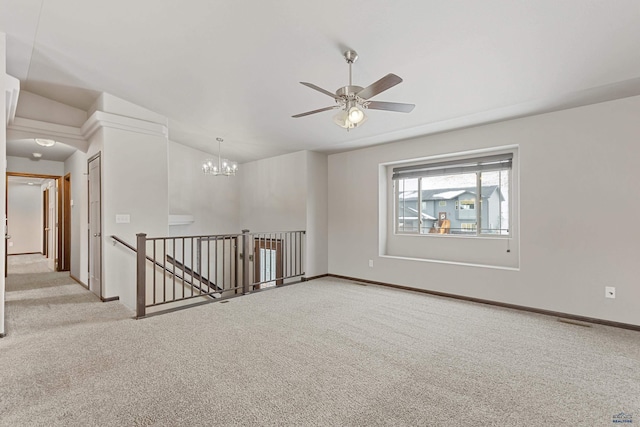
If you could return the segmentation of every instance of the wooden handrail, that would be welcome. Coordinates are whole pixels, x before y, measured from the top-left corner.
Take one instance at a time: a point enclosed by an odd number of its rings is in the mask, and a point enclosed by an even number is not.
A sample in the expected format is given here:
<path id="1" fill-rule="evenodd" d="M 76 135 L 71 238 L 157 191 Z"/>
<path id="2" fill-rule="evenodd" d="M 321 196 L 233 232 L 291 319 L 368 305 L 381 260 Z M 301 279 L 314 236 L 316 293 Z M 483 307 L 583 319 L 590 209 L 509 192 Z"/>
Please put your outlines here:
<path id="1" fill-rule="evenodd" d="M 179 274 L 177 274 L 166 266 L 157 261 L 154 261 L 150 256 L 146 256 L 146 259 L 165 271 L 175 276 L 189 285 L 199 290 L 202 290 L 202 288 L 196 284 L 192 283 L 189 279 L 187 279 Z M 121 244 L 135 253 L 137 253 L 137 249 L 125 241 L 114 235 L 109 236 L 115 241 Z M 221 289 L 214 283 L 207 280 L 207 286 L 213 285 L 217 290 Z M 167 256 L 172 259 L 169 262 L 173 263 L 173 258 Z M 216 297 L 211 296 L 212 299 Z M 194 277 L 193 273 L 191 277 Z"/>

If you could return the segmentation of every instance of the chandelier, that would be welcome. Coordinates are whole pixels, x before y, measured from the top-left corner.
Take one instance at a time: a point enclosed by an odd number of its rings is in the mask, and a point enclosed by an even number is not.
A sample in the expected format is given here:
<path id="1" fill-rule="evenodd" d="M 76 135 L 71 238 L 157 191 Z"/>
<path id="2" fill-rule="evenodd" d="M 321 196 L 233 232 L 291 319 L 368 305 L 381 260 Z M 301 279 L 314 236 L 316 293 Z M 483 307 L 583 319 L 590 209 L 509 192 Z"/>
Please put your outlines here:
<path id="1" fill-rule="evenodd" d="M 216 176 L 220 175 L 227 176 L 235 176 L 238 169 L 238 163 L 222 158 L 221 153 L 221 144 L 223 141 L 223 139 L 219 137 L 215 139 L 218 141 L 218 159 L 216 163 L 214 159 L 206 159 L 202 166 L 202 170 L 205 175 L 212 175 Z"/>

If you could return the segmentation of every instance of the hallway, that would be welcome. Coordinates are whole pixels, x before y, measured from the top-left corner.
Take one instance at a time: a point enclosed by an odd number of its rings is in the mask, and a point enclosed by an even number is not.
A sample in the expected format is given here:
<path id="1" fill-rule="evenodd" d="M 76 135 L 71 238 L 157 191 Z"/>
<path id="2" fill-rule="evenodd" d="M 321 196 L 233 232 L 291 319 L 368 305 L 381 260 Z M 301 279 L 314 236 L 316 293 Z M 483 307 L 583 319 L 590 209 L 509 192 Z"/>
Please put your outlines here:
<path id="1" fill-rule="evenodd" d="M 99 298 L 71 278 L 68 272 L 55 272 L 48 268 L 46 259 L 42 254 L 10 255 L 7 262 L 8 275 L 6 283 L 7 336 L 2 340 L 25 339 L 33 339 L 35 335 L 44 334 L 63 326 L 67 327 L 79 324 L 131 318 L 134 314 L 118 303 L 102 303 Z"/>

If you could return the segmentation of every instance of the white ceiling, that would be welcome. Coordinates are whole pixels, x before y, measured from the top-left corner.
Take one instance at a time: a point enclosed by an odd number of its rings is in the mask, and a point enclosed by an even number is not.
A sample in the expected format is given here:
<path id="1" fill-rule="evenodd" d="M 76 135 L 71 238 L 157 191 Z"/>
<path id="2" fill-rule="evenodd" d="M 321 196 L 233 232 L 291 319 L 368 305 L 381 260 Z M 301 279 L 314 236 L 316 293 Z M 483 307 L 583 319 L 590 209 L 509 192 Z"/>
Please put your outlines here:
<path id="1" fill-rule="evenodd" d="M 8 176 L 8 183 L 11 185 L 29 185 L 40 186 L 47 182 L 51 179 L 34 176 L 27 177 L 19 176 Z"/>
<path id="2" fill-rule="evenodd" d="M 74 147 L 57 141 L 53 147 L 43 147 L 37 144 L 34 139 L 16 139 L 7 141 L 7 155 L 12 156 L 29 158 L 34 161 L 38 161 L 45 160 L 63 162 L 72 154 L 77 150 Z M 39 152 L 42 156 L 38 158 L 32 155 Z"/>
<path id="3" fill-rule="evenodd" d="M 467 126 L 627 96 L 640 94 L 640 0 L 484 0 L 396 0 L 328 0 L 312 2 L 296 0 L 209 1 L 127 0 L 92 1 L 80 0 L 0 0 L 0 31 L 7 33 L 7 72 L 21 80 L 22 89 L 87 110 L 98 92 L 107 92 L 169 117 L 171 139 L 215 154 L 217 136 L 225 137 L 224 156 L 243 162 L 304 149 L 334 152 Z M 332 98 L 298 84 L 306 80 L 332 92 L 348 83 L 348 69 L 341 53 L 349 47 L 358 51 L 360 57 L 353 69 L 354 84 L 365 87 L 390 72 L 401 76 L 405 82 L 373 98 L 377 100 L 417 104 L 410 114 L 368 110 L 369 120 L 361 127 L 348 132 L 332 123 L 333 110 L 294 120 L 291 115 L 332 105 Z"/>

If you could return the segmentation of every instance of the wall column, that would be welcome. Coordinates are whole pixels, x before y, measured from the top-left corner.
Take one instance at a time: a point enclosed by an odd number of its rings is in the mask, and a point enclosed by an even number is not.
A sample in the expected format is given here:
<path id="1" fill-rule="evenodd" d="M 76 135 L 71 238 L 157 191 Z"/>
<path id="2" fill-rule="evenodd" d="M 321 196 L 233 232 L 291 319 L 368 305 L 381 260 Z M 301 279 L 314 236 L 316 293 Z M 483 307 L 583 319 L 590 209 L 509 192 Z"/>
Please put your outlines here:
<path id="1" fill-rule="evenodd" d="M 83 127 L 83 131 L 90 143 L 88 157 L 101 152 L 102 193 L 101 197 L 102 215 L 102 295 L 105 299 L 116 297 L 127 307 L 134 309 L 136 302 L 136 254 L 121 245 L 113 245 L 110 236 L 114 235 L 135 246 L 136 234 L 145 233 L 151 236 L 167 236 L 169 211 L 168 194 L 168 145 L 166 119 L 154 113 L 107 94 L 102 94 L 94 107 L 94 111 Z"/>

